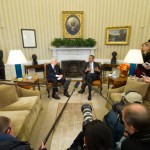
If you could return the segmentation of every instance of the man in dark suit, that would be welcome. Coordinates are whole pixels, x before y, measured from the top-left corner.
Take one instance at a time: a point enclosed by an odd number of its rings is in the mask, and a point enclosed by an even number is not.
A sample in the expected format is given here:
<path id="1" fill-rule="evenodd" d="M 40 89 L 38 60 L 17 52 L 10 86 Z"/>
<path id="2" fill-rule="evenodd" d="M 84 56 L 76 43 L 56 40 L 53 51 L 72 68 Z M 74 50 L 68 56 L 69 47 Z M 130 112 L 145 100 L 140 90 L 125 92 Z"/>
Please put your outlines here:
<path id="1" fill-rule="evenodd" d="M 61 85 L 64 85 L 66 81 L 66 80 L 63 75 L 63 70 L 59 67 L 61 66 L 57 65 L 57 60 L 54 58 L 51 59 L 51 64 L 46 65 L 46 77 L 48 82 L 53 83 L 53 91 L 52 96 L 53 98 L 58 100 L 59 99 L 61 98 L 55 93 L 59 91 L 58 90 L 57 83 L 59 82 L 63 84 Z M 69 97 L 68 91 L 68 87 L 65 87 L 64 91 L 64 95 L 68 97 Z"/>
<path id="2" fill-rule="evenodd" d="M 88 84 L 89 95 L 88 96 L 88 100 L 91 100 L 91 87 L 92 81 L 99 79 L 101 78 L 99 77 L 101 73 L 101 71 L 100 67 L 98 63 L 94 62 L 94 58 L 96 58 L 92 55 L 90 55 L 88 59 L 89 61 L 85 63 L 83 70 L 84 75 L 83 80 L 85 80 L 85 83 L 84 81 L 81 87 L 81 90 L 77 92 L 81 94 L 84 93 L 85 89 L 85 88 Z"/>

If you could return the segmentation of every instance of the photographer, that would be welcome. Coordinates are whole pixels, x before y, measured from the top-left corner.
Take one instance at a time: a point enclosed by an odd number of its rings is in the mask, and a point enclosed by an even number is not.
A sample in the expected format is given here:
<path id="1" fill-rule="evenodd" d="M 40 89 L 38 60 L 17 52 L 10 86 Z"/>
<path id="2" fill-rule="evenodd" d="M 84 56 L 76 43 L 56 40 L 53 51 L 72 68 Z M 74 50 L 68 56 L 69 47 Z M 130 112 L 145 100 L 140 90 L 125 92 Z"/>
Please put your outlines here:
<path id="1" fill-rule="evenodd" d="M 30 148 L 30 144 L 26 142 L 20 141 L 14 137 L 13 127 L 12 126 L 11 121 L 8 117 L 2 116 L 0 116 L 0 149 L 3 150 L 32 150 L 34 149 Z M 46 148 L 44 144 L 42 143 L 40 150 L 46 150 Z"/>
<path id="2" fill-rule="evenodd" d="M 132 103 L 134 104 L 129 104 L 124 106 L 122 113 L 122 119 L 124 123 L 125 129 L 124 135 L 120 141 L 121 142 L 117 142 L 117 146 L 116 150 L 142 150 L 140 149 L 149 150 L 150 148 L 150 110 L 144 106 L 140 104 Z"/>
<path id="3" fill-rule="evenodd" d="M 68 150 L 79 150 L 79 147 L 81 147 L 80 150 L 112 150 L 112 138 L 111 133 L 108 127 L 102 121 L 98 120 L 93 120 L 93 121 L 88 123 L 85 128 L 84 131 L 85 132 L 80 132 L 80 133 L 74 141 L 74 142 Z M 83 144 L 83 145 L 80 144 L 84 143 Z"/>

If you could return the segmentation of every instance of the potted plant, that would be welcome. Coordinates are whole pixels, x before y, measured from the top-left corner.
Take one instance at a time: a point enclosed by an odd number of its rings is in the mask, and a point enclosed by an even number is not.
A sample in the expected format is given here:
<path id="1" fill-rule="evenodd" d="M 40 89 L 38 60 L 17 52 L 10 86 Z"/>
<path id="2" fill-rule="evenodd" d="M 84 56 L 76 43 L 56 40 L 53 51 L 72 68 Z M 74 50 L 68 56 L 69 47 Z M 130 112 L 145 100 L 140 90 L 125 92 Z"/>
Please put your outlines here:
<path id="1" fill-rule="evenodd" d="M 91 38 L 85 39 L 81 38 L 71 39 L 67 39 L 55 38 L 51 43 L 52 46 L 59 47 L 63 46 L 66 47 L 94 47 L 96 45 L 96 41 L 95 40 Z"/>

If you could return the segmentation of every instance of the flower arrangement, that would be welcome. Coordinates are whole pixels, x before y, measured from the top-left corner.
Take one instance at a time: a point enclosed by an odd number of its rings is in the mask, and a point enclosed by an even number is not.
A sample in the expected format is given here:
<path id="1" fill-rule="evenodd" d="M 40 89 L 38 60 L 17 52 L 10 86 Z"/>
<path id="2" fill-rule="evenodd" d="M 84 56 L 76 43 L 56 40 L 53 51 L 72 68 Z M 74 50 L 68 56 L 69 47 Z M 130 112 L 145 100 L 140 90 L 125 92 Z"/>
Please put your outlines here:
<path id="1" fill-rule="evenodd" d="M 130 67 L 128 64 L 121 64 L 117 67 L 120 71 L 122 75 L 123 74 L 125 76 L 127 76 L 128 71 Z"/>

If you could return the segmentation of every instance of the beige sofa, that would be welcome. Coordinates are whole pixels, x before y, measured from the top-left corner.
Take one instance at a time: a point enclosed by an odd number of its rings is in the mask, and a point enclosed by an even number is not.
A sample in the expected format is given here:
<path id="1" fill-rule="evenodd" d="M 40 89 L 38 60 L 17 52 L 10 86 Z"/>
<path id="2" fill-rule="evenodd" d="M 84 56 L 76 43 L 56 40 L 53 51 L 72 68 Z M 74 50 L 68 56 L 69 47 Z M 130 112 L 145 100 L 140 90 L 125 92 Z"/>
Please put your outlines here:
<path id="1" fill-rule="evenodd" d="M 32 130 L 34 125 L 36 121 L 40 111 L 42 108 L 39 91 L 27 90 L 19 87 L 14 84 L 8 84 L 0 83 L 0 97 L 1 95 L 0 102 L 0 116 L 6 116 L 10 118 L 14 127 L 14 131 L 17 138 L 24 141 L 28 141 Z"/>
<path id="2" fill-rule="evenodd" d="M 144 83 L 146 82 L 139 81 L 139 79 L 134 79 L 128 78 L 127 83 L 126 85 L 119 88 L 111 89 L 108 90 L 108 101 L 110 101 L 110 103 L 118 101 L 120 101 L 122 97 L 122 95 L 120 94 L 128 92 L 129 91 L 136 91 L 141 94 L 141 95 L 143 99 L 143 104 L 149 108 L 150 108 L 150 84 L 148 83 Z M 111 109 L 111 105 L 108 103 L 107 104 L 107 108 Z"/>

